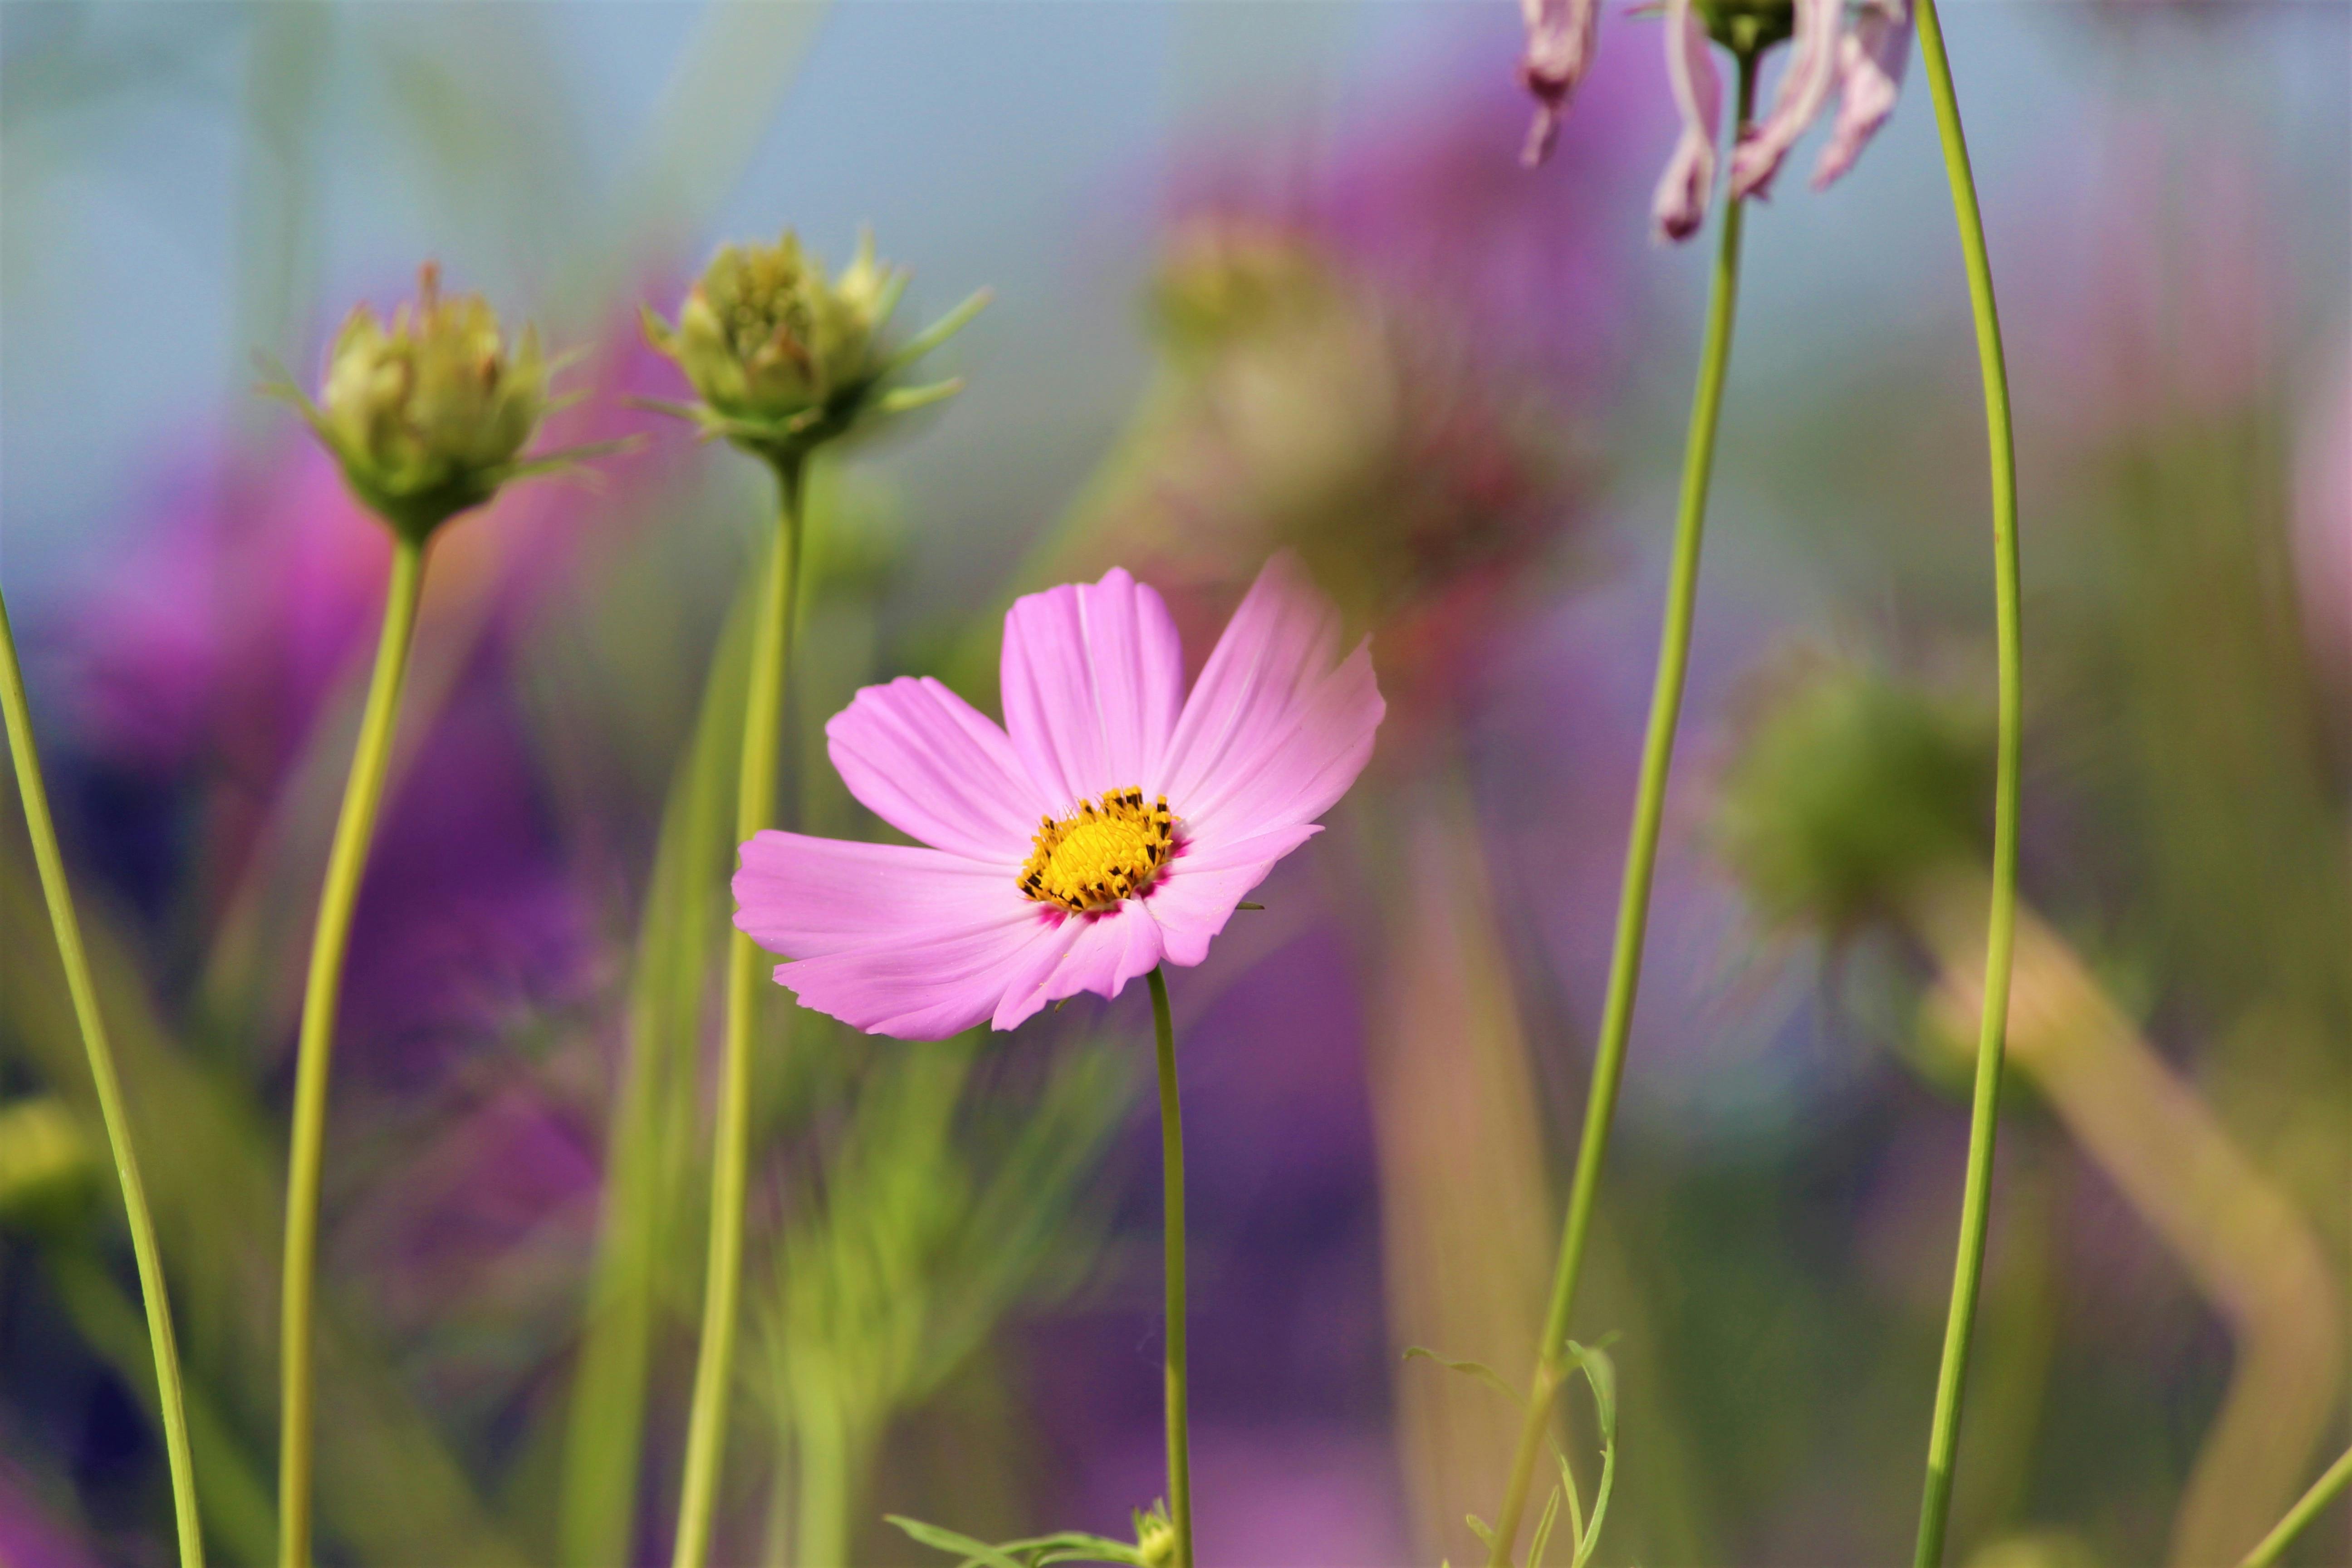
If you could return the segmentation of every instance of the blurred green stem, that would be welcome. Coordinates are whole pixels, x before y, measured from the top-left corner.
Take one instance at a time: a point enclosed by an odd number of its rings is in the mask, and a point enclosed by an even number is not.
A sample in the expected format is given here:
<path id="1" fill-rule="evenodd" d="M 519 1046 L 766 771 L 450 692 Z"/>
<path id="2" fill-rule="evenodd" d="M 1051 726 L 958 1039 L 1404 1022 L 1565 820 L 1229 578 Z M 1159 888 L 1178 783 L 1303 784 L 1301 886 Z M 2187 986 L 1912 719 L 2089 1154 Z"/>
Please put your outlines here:
<path id="1" fill-rule="evenodd" d="M 1935 0 L 1917 0 L 1916 28 L 1935 110 L 1963 254 L 1979 356 L 1990 453 L 1998 637 L 1998 763 L 1991 894 L 1969 1148 L 1954 1279 L 1930 1433 L 1914 1568 L 1935 1568 L 1942 1560 L 1969 1347 L 1983 1262 L 2014 940 L 2021 712 L 2019 552 L 2013 436 L 2001 338 L 1983 226 Z"/>
<path id="2" fill-rule="evenodd" d="M 1163 1157 L 1163 1230 L 1166 1302 L 1165 1407 L 1169 1513 L 1176 1536 L 1174 1568 L 1192 1568 L 1194 1559 L 1189 1458 L 1185 1185 L 1181 1108 L 1171 1008 L 1161 970 L 1157 966 L 1148 975 L 1154 1016 Z"/>
<path id="3" fill-rule="evenodd" d="M 2347 1449 L 2286 1513 L 2268 1535 L 2250 1552 L 2241 1563 L 2241 1568 L 2272 1568 L 2299 1534 L 2339 1495 L 2352 1485 L 2352 1449 Z"/>
<path id="4" fill-rule="evenodd" d="M 1744 202 L 1727 201 L 1712 279 L 1698 378 L 1688 428 L 1666 606 L 1623 874 L 1605 1005 L 1559 1251 L 1529 1396 L 1488 1559 L 1489 1568 L 1509 1568 L 1538 1462 L 1549 1426 L 1553 1399 L 1575 1369 L 1564 1352 L 1608 1145 L 1638 988 L 1656 852 L 1688 658 L 1706 510 L 1734 322 Z M 1738 58 L 1737 128 L 1745 129 L 1753 111 L 1756 57 L 1745 51 Z"/>
<path id="5" fill-rule="evenodd" d="M 673 1568 L 699 1568 L 708 1556 L 731 1392 L 748 1180 L 751 1035 L 760 998 L 761 952 L 747 935 L 730 932 L 722 1058 L 718 1097 L 706 1292 Z M 738 790 L 736 839 L 740 844 L 765 827 L 774 808 L 782 714 L 802 551 L 803 459 L 794 458 L 777 463 L 780 501 L 752 648 Z"/>
<path id="6" fill-rule="evenodd" d="M 396 535 L 380 639 L 316 918 L 299 1041 L 281 1286 L 281 1406 L 278 1561 L 282 1568 L 309 1568 L 311 1552 L 313 1408 L 313 1300 L 325 1117 L 336 1013 L 352 920 L 381 800 L 421 593 L 425 546 L 418 541 Z"/>
<path id="7" fill-rule="evenodd" d="M 4 714 L 26 824 L 55 936 L 115 1164 L 141 1283 L 173 1489 L 181 1562 L 194 1568 L 204 1556 L 178 1355 L 155 1232 L 132 1143 L 116 1069 L 47 799 L 23 679 L 4 597 L 0 597 L 0 714 Z"/>

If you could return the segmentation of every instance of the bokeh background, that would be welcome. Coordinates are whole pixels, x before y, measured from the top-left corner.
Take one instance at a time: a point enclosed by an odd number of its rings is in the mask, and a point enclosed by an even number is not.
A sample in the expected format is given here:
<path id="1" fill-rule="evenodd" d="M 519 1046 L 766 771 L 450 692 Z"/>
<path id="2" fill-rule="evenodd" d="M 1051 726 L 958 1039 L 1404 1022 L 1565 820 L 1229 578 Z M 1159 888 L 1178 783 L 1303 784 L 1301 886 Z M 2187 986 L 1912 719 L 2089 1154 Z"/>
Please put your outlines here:
<path id="1" fill-rule="evenodd" d="M 1703 287 L 1704 243 L 1661 250 L 1645 235 L 1648 185 L 1672 142 L 1655 22 L 1612 5 L 1600 58 L 1549 167 L 1516 167 L 1517 16 L 1503 0 L 1431 4 L 74 4 L 0 5 L 0 562 L 121 1053 L 189 1361 L 207 1529 L 225 1561 L 270 1555 L 279 1186 L 299 967 L 388 552 L 295 421 L 251 394 L 256 353 L 311 376 L 341 313 L 404 295 L 419 261 L 583 352 L 559 437 L 646 433 L 600 483 L 527 485 L 455 528 L 438 551 L 391 799 L 360 914 L 337 1066 L 323 1257 L 321 1551 L 337 1564 L 651 1562 L 666 1555 L 700 1281 L 709 978 L 722 932 L 738 639 L 725 630 L 766 501 L 756 464 L 698 447 L 626 395 L 676 395 L 669 368 L 637 344 L 640 300 L 668 309 L 711 247 L 785 226 L 844 258 L 860 225 L 910 266 L 909 321 L 984 283 L 992 307 L 945 354 L 968 391 L 820 474 L 787 819 L 816 832 L 879 833 L 841 792 L 817 742 L 856 685 L 940 673 L 992 708 L 999 614 L 1012 594 L 1122 563 L 1160 585 L 1195 661 L 1259 562 L 1297 547 L 1374 640 L 1391 702 L 1381 752 L 1206 963 L 1174 982 L 1192 1169 L 1198 1514 L 1205 1562 L 1229 1565 L 1401 1565 L 1474 1553 L 1465 1510 L 1493 1511 L 1513 1424 L 1507 1403 L 1422 1359 L 1419 1343 L 1522 1379 L 1530 1355 L 1598 1012 Z M 2028 659 L 2024 897 L 2012 1084 L 1955 1518 L 1956 1560 L 2026 1568 L 2231 1562 L 2346 1439 L 2347 1244 L 2352 1244 L 2352 9 L 2337 3 L 1954 3 L 1948 26 L 2006 313 L 2021 430 Z M 1981 939 L 1990 661 L 1982 425 L 1957 252 L 1925 94 L 1916 83 L 1858 171 L 1826 195 L 1792 176 L 1753 215 L 1696 648 L 1643 995 L 1579 1334 L 1608 1335 L 1622 1383 L 1607 1565 L 1884 1563 L 1908 1552 L 1966 1142 L 1966 1030 Z M 1143 1005 L 1084 999 L 1011 1037 L 928 1047 L 853 1037 L 780 994 L 764 1034 L 742 1384 L 723 1499 L 722 1557 L 814 1568 L 938 1561 L 878 1522 L 908 1513 L 982 1536 L 1120 1531 L 1160 1490 L 1156 1142 Z M 19 1567 L 168 1561 L 166 1492 L 135 1281 L 18 816 L 0 813 L 0 1558 Z M 2352 1563 L 2352 1515 L 2339 1503 L 2294 1561 Z"/>

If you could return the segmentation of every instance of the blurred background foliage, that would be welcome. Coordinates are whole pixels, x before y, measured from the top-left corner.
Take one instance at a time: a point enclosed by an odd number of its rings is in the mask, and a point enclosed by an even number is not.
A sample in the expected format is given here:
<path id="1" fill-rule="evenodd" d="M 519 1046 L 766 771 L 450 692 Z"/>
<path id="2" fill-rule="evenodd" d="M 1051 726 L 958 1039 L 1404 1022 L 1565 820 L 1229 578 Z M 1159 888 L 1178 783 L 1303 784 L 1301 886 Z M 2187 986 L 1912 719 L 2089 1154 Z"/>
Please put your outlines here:
<path id="1" fill-rule="evenodd" d="M 947 355 L 972 385 L 919 428 L 821 469 L 786 818 L 816 832 L 881 831 L 842 791 L 822 724 L 867 681 L 940 672 L 992 704 L 999 612 L 1017 592 L 1124 563 L 1168 594 L 1195 660 L 1269 551 L 1297 547 L 1373 643 L 1391 714 L 1366 781 L 1175 987 L 1193 1143 L 1195 1464 L 1204 1559 L 1265 1564 L 1391 1564 L 1469 1554 L 1465 1510 L 1491 1509 L 1512 1427 L 1500 1398 L 1401 1350 L 1424 1342 L 1522 1381 L 1597 1012 L 1695 334 L 1697 258 L 1645 247 L 1643 203 L 1673 132 L 1652 22 L 1615 13 L 1552 167 L 1515 164 L 1517 18 L 1507 4 L 537 5 L 10 0 L 0 8 L 0 551 L 183 1321 L 206 1527 L 226 1561 L 270 1554 L 277 1237 L 294 1004 L 334 795 L 354 725 L 385 544 L 289 421 L 247 394 L 255 350 L 310 368 L 341 311 L 393 295 L 423 257 L 584 353 L 560 437 L 653 437 L 601 483 L 524 487 L 451 531 L 439 552 L 383 837 L 359 913 L 330 1142 L 321 1383 L 321 1537 L 336 1563 L 650 1561 L 667 1538 L 702 1264 L 710 974 L 725 931 L 737 605 L 766 500 L 754 467 L 696 447 L 621 401 L 675 394 L 635 305 L 667 308 L 717 241 L 790 224 L 837 260 L 866 221 L 917 271 L 909 320 L 992 283 L 998 301 Z M 1981 1568 L 2229 1562 L 2345 1440 L 2347 1252 L 2352 1251 L 2352 12 L 2325 4 L 1959 6 L 1949 20 L 2004 302 L 2022 422 L 2029 692 L 2025 924 L 1979 1368 L 1962 1447 L 1955 1554 Z M 1964 1045 L 1980 952 L 1990 595 L 1974 360 L 1924 100 L 1909 100 L 1857 174 L 1825 197 L 1790 189 L 1755 215 L 1689 710 L 1604 1225 L 1577 1331 L 1617 1334 L 1619 1470 L 1600 1563 L 1883 1562 L 1908 1542 L 1965 1141 Z M 928 1560 L 877 1522 L 887 1510 L 987 1536 L 1073 1527 L 1115 1534 L 1159 1487 L 1156 1204 L 1151 1131 L 1135 1113 L 1142 1021 L 1134 998 L 933 1047 L 855 1037 L 774 993 L 764 1058 L 727 1559 L 800 1567 Z M 14 810 L 0 814 L 0 1560 L 23 1566 L 166 1561 L 169 1520 L 142 1327 L 78 1042 Z M 2352 1562 L 2340 1504 L 2298 1551 L 2304 1563 Z"/>

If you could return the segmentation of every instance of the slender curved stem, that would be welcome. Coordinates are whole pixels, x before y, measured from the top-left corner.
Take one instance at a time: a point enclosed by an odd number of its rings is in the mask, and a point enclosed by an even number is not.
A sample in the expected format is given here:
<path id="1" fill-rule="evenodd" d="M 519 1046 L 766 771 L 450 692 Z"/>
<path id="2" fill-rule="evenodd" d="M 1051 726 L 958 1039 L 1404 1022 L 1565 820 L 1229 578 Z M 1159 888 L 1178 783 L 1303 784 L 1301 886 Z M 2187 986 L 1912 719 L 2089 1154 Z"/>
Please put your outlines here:
<path id="1" fill-rule="evenodd" d="M 721 1068 L 718 1090 L 706 1297 L 689 1420 L 688 1442 L 673 1557 L 674 1568 L 699 1568 L 708 1557 L 732 1384 L 748 1179 L 751 1038 L 762 976 L 761 950 L 739 930 L 730 933 Z M 743 842 L 766 826 L 774 810 L 782 713 L 797 595 L 803 527 L 802 460 L 793 458 L 778 463 L 780 503 L 754 638 L 747 692 L 737 805 L 737 839 Z"/>
<path id="2" fill-rule="evenodd" d="M 1727 202 L 1711 284 L 1699 371 L 1688 429 L 1664 618 L 1622 879 L 1607 994 L 1559 1252 L 1535 1371 L 1501 1512 L 1495 1525 L 1488 1568 L 1509 1568 L 1556 1394 L 1573 1371 L 1564 1350 L 1609 1141 L 1639 984 L 1655 858 L 1687 664 L 1706 504 L 1724 385 L 1733 335 L 1744 202 Z M 1753 54 L 1740 55 L 1737 124 L 1744 128 L 1752 113 L 1756 69 Z"/>
<path id="3" fill-rule="evenodd" d="M 121 1087 L 47 799 L 25 688 L 4 596 L 0 598 L 0 717 L 4 717 L 28 831 L 67 983 L 84 1043 L 123 1199 L 145 1310 L 173 1491 L 180 1557 L 184 1568 L 202 1568 L 204 1554 L 180 1367 L 158 1244 L 122 1101 Z"/>
<path id="4" fill-rule="evenodd" d="M 1162 971 L 1156 966 L 1148 975 L 1154 1016 L 1163 1158 L 1163 1229 L 1165 1290 L 1165 1409 L 1169 1513 L 1177 1541 L 1174 1568 L 1193 1568 L 1194 1557 L 1189 1452 L 1185 1186 L 1181 1120 L 1171 1015 Z"/>
<path id="5" fill-rule="evenodd" d="M 2275 1526 L 2242 1560 L 2240 1568 L 2273 1568 L 2288 1547 L 2337 1496 L 2352 1486 L 2352 1449 L 2348 1449 L 2313 1485 Z"/>
<path id="6" fill-rule="evenodd" d="M 2003 352 L 1985 236 L 1935 0 L 1917 0 L 1916 26 L 1937 122 L 1962 248 L 1979 355 L 1990 454 L 1998 638 L 1998 767 L 1990 910 L 1969 1150 L 1953 1284 L 1931 1427 L 1914 1568 L 1936 1568 L 1942 1559 L 1970 1341 L 1983 1261 L 2014 940 L 2021 719 L 2019 543 L 2013 437 Z"/>
<path id="7" fill-rule="evenodd" d="M 282 1568 L 309 1568 L 311 1553 L 311 1488 L 314 1417 L 312 1315 L 325 1118 L 337 1007 L 351 925 L 383 787 L 421 592 L 425 547 L 420 541 L 396 538 L 380 638 L 355 751 L 333 838 L 314 930 L 299 1040 L 281 1288 L 281 1411 L 278 1561 Z"/>

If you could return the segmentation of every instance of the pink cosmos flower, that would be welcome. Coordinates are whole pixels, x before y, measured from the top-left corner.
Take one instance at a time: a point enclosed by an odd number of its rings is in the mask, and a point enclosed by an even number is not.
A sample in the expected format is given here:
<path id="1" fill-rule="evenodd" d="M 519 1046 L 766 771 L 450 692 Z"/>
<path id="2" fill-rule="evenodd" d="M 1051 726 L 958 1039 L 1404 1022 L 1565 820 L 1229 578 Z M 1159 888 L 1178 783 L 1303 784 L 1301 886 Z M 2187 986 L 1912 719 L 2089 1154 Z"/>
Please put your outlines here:
<path id="1" fill-rule="evenodd" d="M 742 847 L 736 924 L 763 947 L 788 958 L 774 975 L 805 1005 L 869 1032 L 918 1039 L 946 1037 L 984 1020 L 1009 1030 L 1049 1004 L 1087 991 L 1111 997 L 1159 964 L 1197 965 L 1238 904 L 1284 857 L 1321 829 L 1312 821 L 1339 799 L 1367 763 L 1384 709 L 1365 644 L 1341 658 L 1339 616 L 1286 552 L 1268 563 L 1235 613 L 1187 699 L 1178 633 L 1160 594 L 1116 568 L 1097 584 L 1062 586 L 1018 600 L 1008 614 L 1001 665 L 1006 726 L 1002 730 L 936 680 L 907 678 L 865 689 L 826 726 L 831 757 L 853 795 L 921 846 L 853 843 L 765 831 Z"/>

